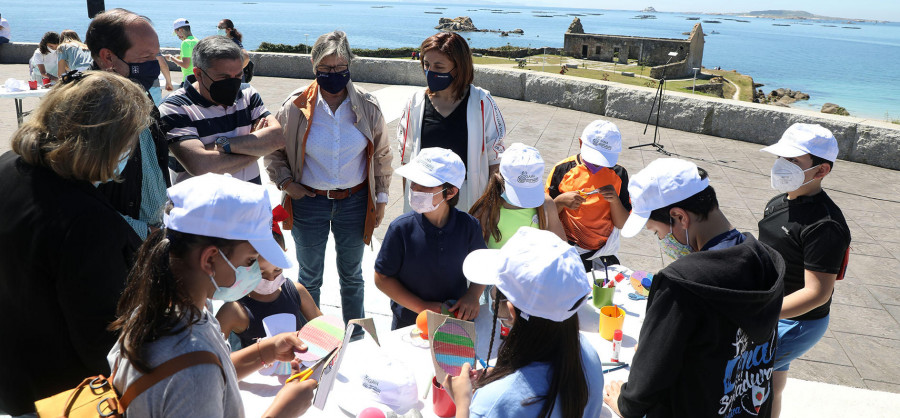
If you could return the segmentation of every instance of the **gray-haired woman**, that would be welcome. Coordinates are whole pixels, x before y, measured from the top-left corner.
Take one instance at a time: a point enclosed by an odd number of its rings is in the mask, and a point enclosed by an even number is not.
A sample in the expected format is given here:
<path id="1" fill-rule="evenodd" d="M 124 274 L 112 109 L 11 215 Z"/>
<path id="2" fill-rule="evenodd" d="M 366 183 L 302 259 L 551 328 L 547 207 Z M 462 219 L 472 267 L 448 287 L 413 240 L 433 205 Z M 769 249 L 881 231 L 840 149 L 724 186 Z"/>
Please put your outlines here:
<path id="1" fill-rule="evenodd" d="M 319 36 L 312 49 L 310 58 L 317 77 L 314 82 L 293 92 L 284 102 L 276 117 L 281 124 L 286 141 L 285 148 L 274 152 L 265 158 L 267 172 L 271 180 L 284 192 L 286 209 L 289 203 L 293 214 L 293 234 L 300 269 L 299 279 L 319 306 L 326 244 L 330 230 L 334 234 L 344 321 L 362 317 L 364 288 L 361 266 L 364 246 L 371 242 L 372 232 L 380 223 L 384 214 L 392 172 L 390 150 L 384 118 L 376 100 L 372 95 L 352 84 L 349 67 L 353 57 L 345 33 L 337 31 Z"/>

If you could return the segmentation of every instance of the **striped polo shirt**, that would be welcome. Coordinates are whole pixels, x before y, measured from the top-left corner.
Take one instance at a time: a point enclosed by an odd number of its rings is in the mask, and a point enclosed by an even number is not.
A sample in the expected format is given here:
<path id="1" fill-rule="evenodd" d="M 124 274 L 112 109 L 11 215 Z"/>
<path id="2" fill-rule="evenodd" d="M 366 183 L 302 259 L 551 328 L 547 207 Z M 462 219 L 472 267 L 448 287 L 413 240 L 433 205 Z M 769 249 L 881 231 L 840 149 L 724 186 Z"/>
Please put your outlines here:
<path id="1" fill-rule="evenodd" d="M 217 138 L 223 136 L 231 138 L 250 134 L 254 123 L 270 114 L 264 105 L 258 92 L 249 84 L 243 83 L 234 105 L 226 107 L 216 104 L 203 96 L 189 83 L 167 97 L 159 107 L 162 125 L 170 144 L 183 140 L 198 139 L 205 145 L 214 143 Z M 258 165 L 255 161 L 232 175 L 236 178 L 247 181 L 260 176 Z M 177 183 L 191 177 L 188 172 L 177 172 L 173 183 Z"/>

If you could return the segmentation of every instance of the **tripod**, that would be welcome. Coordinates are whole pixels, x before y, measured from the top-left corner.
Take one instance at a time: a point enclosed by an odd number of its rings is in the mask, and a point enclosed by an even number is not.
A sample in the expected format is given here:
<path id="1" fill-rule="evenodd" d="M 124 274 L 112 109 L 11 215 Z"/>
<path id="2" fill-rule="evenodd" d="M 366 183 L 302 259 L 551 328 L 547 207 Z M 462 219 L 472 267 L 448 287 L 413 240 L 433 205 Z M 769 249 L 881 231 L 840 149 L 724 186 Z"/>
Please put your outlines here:
<path id="1" fill-rule="evenodd" d="M 654 107 L 656 112 L 655 114 L 656 118 L 654 123 L 655 127 L 654 132 L 652 143 L 641 144 L 629 147 L 629 149 L 642 148 L 640 147 L 652 146 L 659 152 L 668 156 L 672 154 L 665 150 L 663 145 L 658 143 L 658 136 L 660 112 L 662 102 L 666 79 L 667 66 L 671 60 L 675 53 L 670 53 L 670 57 L 664 66 L 664 71 L 663 75 L 659 81 L 658 87 L 650 110 L 643 134 L 646 135 L 649 125 L 654 113 Z"/>

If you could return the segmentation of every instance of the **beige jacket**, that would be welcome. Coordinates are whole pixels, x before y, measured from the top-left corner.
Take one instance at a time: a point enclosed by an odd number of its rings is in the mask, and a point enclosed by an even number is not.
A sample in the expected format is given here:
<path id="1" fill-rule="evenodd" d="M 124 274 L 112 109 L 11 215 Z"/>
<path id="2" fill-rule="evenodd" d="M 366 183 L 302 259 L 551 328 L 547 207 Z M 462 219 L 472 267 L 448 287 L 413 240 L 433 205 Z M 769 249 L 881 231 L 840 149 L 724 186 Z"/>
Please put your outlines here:
<path id="1" fill-rule="evenodd" d="M 392 156 L 386 130 L 386 124 L 377 100 L 365 90 L 357 89 L 351 80 L 347 85 L 349 102 L 356 117 L 355 127 L 368 139 L 366 158 L 369 194 L 369 198 L 364 233 L 364 243 L 370 244 L 375 222 L 375 201 L 377 193 L 388 193 L 393 170 L 391 166 Z M 309 120 L 313 117 L 319 88 L 315 81 L 309 86 L 296 90 L 286 98 L 276 116 L 283 129 L 286 141 L 285 148 L 276 151 L 263 158 L 269 179 L 278 184 L 289 178 L 301 184 L 306 144 L 309 133 Z"/>

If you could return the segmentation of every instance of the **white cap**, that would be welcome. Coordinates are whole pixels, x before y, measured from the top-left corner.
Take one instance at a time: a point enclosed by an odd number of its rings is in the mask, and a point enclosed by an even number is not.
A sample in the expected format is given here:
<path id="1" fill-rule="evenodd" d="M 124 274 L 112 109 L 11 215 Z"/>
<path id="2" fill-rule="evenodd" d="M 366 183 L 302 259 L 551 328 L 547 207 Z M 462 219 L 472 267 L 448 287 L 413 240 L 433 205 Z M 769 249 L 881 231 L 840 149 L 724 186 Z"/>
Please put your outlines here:
<path id="1" fill-rule="evenodd" d="M 591 164 L 606 167 L 613 167 L 617 161 L 622 149 L 620 132 L 616 125 L 610 122 L 602 120 L 595 120 L 588 125 L 584 130 L 581 136 L 581 145 L 580 152 L 583 159 Z"/>
<path id="2" fill-rule="evenodd" d="M 514 306 L 523 312 L 524 319 L 534 316 L 560 323 L 574 315 L 592 289 L 592 285 L 586 274 L 583 263 L 574 247 L 563 241 L 554 233 L 529 227 L 521 227 L 501 249 L 484 249 L 471 252 L 464 261 L 463 272 L 471 282 L 496 286 Z"/>
<path id="3" fill-rule="evenodd" d="M 174 206 L 164 218 L 165 228 L 184 233 L 234 240 L 247 240 L 261 256 L 274 265 L 284 269 L 291 268 L 292 264 L 272 235 L 272 209 L 267 191 L 264 187 L 223 175 L 210 173 L 190 178 L 169 188 L 167 193 Z"/>
<path id="4" fill-rule="evenodd" d="M 449 183 L 459 188 L 465 179 L 466 169 L 460 157 L 450 150 L 438 147 L 421 149 L 413 160 L 397 169 L 395 173 L 425 187 L 434 187 Z"/>
<path id="5" fill-rule="evenodd" d="M 817 124 L 811 124 L 795 123 L 788 128 L 783 134 L 781 138 L 776 144 L 766 147 L 760 150 L 782 157 L 790 158 L 797 157 L 807 154 L 811 154 L 829 161 L 835 161 L 839 152 L 837 142 L 831 131 Z"/>
<path id="6" fill-rule="evenodd" d="M 351 393 L 339 401 L 341 408 L 351 413 L 355 416 L 365 408 L 385 406 L 397 414 L 403 414 L 418 406 L 418 388 L 411 368 L 399 360 L 384 355 L 376 354 L 376 358 L 371 358 L 366 362 L 365 371 L 352 381 Z"/>
<path id="7" fill-rule="evenodd" d="M 500 163 L 499 170 L 504 179 L 505 193 L 508 200 L 511 204 L 524 208 L 534 208 L 542 206 L 545 200 L 542 180 L 545 164 L 539 152 L 536 148 L 519 143 L 514 143 L 503 152 Z"/>
<path id="8" fill-rule="evenodd" d="M 189 26 L 190 26 L 190 23 L 184 18 L 178 18 L 180 19 L 176 19 L 173 23 L 173 30 L 176 30 L 182 27 Z"/>
<path id="9" fill-rule="evenodd" d="M 694 163 L 675 158 L 661 158 L 652 162 L 635 175 L 630 178 L 628 188 L 632 205 L 632 210 L 621 232 L 623 237 L 634 237 L 644 226 L 652 211 L 679 202 L 704 190 L 709 186 L 709 178 L 701 179 L 697 167 Z"/>

